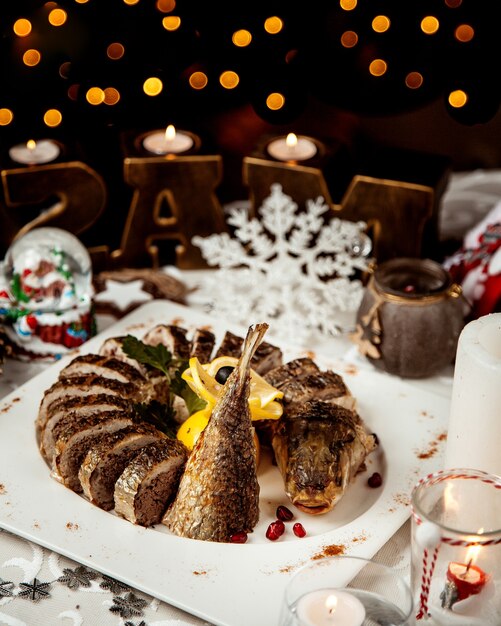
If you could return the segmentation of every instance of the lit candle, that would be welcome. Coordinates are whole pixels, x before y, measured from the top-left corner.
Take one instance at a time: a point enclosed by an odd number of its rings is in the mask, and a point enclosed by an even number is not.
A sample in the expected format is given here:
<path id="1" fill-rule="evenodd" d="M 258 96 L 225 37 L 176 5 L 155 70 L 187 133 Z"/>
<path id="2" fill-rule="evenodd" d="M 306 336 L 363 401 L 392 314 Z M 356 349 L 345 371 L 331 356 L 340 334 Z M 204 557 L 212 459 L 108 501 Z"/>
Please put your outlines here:
<path id="1" fill-rule="evenodd" d="M 472 595 L 479 594 L 486 582 L 487 578 L 485 572 L 473 563 L 477 556 L 480 550 L 480 546 L 471 546 L 468 550 L 465 557 L 465 563 L 450 562 L 448 567 L 447 574 L 447 579 L 455 585 L 457 593 L 457 601 L 463 600 Z"/>
<path id="2" fill-rule="evenodd" d="M 277 138 L 268 144 L 267 149 L 268 153 L 275 159 L 283 161 L 301 161 L 310 159 L 316 155 L 317 151 L 317 146 L 313 141 L 305 137 L 297 137 L 294 133 L 290 133 L 285 137 Z"/>
<path id="3" fill-rule="evenodd" d="M 9 155 L 12 160 L 19 163 L 31 165 L 48 163 L 56 159 L 60 153 L 60 149 L 57 143 L 51 140 L 41 140 L 37 142 L 31 139 L 25 144 L 19 144 L 10 148 Z"/>
<path id="4" fill-rule="evenodd" d="M 173 125 L 168 125 L 165 131 L 158 131 L 148 134 L 143 141 L 143 147 L 150 152 L 158 155 L 171 154 L 178 154 L 188 151 L 194 144 L 193 138 L 189 134 L 176 130 Z"/>
<path id="5" fill-rule="evenodd" d="M 354 596 L 347 592 L 332 589 L 323 589 L 308 593 L 301 597 L 297 603 L 296 610 L 298 621 L 301 626 L 362 626 L 366 614 L 363 604 Z"/>

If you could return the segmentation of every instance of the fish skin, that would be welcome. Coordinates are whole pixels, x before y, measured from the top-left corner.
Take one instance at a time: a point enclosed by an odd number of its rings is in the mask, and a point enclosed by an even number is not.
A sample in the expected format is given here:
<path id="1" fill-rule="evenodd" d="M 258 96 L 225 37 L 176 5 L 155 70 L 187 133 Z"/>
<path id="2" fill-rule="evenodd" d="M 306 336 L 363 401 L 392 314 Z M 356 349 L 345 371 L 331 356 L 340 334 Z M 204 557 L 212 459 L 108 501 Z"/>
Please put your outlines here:
<path id="1" fill-rule="evenodd" d="M 282 475 L 286 492 L 292 503 L 302 511 L 311 514 L 323 514 L 331 510 L 343 496 L 352 479 L 362 466 L 368 454 L 377 447 L 374 435 L 367 434 L 362 420 L 356 412 L 340 406 L 334 403 L 320 400 L 310 400 L 303 403 L 293 404 L 286 409 L 282 417 L 275 425 L 271 441 L 278 467 Z"/>
<path id="2" fill-rule="evenodd" d="M 166 513 L 162 521 L 174 534 L 195 539 L 219 542 L 229 542 L 232 534 L 239 531 L 251 532 L 259 520 L 259 486 L 257 478 L 255 447 L 248 401 L 250 390 L 250 364 L 253 355 L 268 327 L 266 323 L 249 328 L 240 359 L 223 388 L 223 392 L 213 411 L 207 426 L 197 441 L 186 465 L 175 500 Z"/>

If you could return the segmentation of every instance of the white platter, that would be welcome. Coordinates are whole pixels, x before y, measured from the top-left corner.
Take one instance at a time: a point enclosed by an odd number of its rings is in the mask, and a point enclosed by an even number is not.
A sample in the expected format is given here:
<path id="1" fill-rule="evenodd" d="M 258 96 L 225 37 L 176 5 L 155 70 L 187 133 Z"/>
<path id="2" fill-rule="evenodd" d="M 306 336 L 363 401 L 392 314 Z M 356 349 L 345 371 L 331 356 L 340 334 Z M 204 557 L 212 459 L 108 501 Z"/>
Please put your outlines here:
<path id="1" fill-rule="evenodd" d="M 371 557 L 409 517 L 409 495 L 418 478 L 438 468 L 447 426 L 449 399 L 421 389 L 418 384 L 363 369 L 318 353 L 313 356 L 321 367 L 333 369 L 342 375 L 358 402 L 358 410 L 370 430 L 377 433 L 381 445 L 369 458 L 367 471 L 358 475 L 340 504 L 326 516 L 310 516 L 295 511 L 295 520 L 303 523 L 308 535 L 300 540 L 292 532 L 292 523 L 288 523 L 285 535 L 277 542 L 268 541 L 264 536 L 268 524 L 275 519 L 277 504 L 288 504 L 278 471 L 265 452 L 259 467 L 261 494 L 259 523 L 246 544 L 222 544 L 177 538 L 161 526 L 149 529 L 136 526 L 96 507 L 50 478 L 48 469 L 37 450 L 34 422 L 42 394 L 56 379 L 59 371 L 76 353 L 55 364 L 5 398 L 0 409 L 0 527 L 48 548 L 220 626 L 276 626 L 284 588 L 293 571 L 310 560 L 340 551 L 355 556 Z M 165 301 L 154 301 L 141 307 L 84 345 L 80 352 L 97 352 L 104 338 L 131 333 L 140 337 L 156 323 L 177 323 L 191 330 L 198 326 L 210 326 L 220 340 L 226 328 L 242 334 L 246 332 L 194 310 Z M 375 470 L 383 475 L 383 485 L 378 489 L 368 488 L 367 479 Z M 308 354 L 307 350 L 287 348 L 281 345 L 285 360 Z M 356 573 L 346 571 L 346 580 Z M 271 330 L 267 340 L 273 342 Z"/>

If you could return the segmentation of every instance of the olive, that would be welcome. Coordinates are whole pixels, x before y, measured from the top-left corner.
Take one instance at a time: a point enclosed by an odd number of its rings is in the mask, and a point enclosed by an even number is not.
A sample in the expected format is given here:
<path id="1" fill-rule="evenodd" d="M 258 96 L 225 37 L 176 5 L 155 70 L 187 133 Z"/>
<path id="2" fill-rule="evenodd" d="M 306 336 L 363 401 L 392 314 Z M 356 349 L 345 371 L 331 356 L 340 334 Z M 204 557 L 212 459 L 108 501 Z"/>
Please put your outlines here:
<path id="1" fill-rule="evenodd" d="M 234 369 L 234 367 L 230 366 L 224 366 L 219 369 L 215 377 L 216 381 L 221 384 L 225 384 L 228 378 Z"/>

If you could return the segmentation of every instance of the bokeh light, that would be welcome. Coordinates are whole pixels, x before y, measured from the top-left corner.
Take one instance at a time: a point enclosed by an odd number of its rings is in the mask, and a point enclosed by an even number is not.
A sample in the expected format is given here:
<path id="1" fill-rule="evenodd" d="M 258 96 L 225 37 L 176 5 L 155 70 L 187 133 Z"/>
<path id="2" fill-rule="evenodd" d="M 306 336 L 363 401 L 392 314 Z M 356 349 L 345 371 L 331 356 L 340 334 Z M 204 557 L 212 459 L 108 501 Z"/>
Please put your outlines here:
<path id="1" fill-rule="evenodd" d="M 227 70 L 222 73 L 219 78 L 220 84 L 226 89 L 234 89 L 240 83 L 240 79 L 237 73 L 231 70 Z"/>
<path id="2" fill-rule="evenodd" d="M 357 0 L 340 0 L 339 4 L 340 4 L 341 9 L 345 10 L 346 11 L 350 11 L 355 9 L 357 5 Z"/>
<path id="3" fill-rule="evenodd" d="M 455 30 L 454 35 L 457 40 L 462 43 L 468 42 L 472 40 L 475 34 L 473 27 L 467 24 L 460 24 Z"/>
<path id="4" fill-rule="evenodd" d="M 26 37 L 31 33 L 32 29 L 32 25 L 29 20 L 24 18 L 20 18 L 14 23 L 13 28 L 15 34 L 20 37 Z"/>
<path id="5" fill-rule="evenodd" d="M 285 98 L 282 93 L 277 92 L 273 92 L 268 95 L 266 99 L 266 105 L 269 109 L 274 111 L 279 110 L 285 105 Z"/>
<path id="6" fill-rule="evenodd" d="M 12 111 L 8 108 L 0 108 L 0 126 L 6 126 L 10 124 L 13 120 L 14 116 Z"/>
<path id="7" fill-rule="evenodd" d="M 157 0 L 156 5 L 157 9 L 162 13 L 166 13 L 170 12 L 174 10 L 176 6 L 176 4 L 175 0 Z"/>
<path id="8" fill-rule="evenodd" d="M 264 23 L 264 27 L 266 31 L 270 34 L 276 34 L 280 32 L 283 28 L 283 22 L 281 18 L 277 16 L 271 16 L 266 19 Z"/>
<path id="9" fill-rule="evenodd" d="M 120 101 L 120 93 L 116 88 L 112 87 L 108 87 L 104 89 L 104 101 L 103 99 L 104 104 L 112 106 L 116 104 Z"/>
<path id="10" fill-rule="evenodd" d="M 351 48 L 355 46 L 358 42 L 358 36 L 356 32 L 350 30 L 344 32 L 341 36 L 340 40 L 343 47 L 347 48 Z"/>
<path id="11" fill-rule="evenodd" d="M 91 87 L 86 94 L 86 100 L 92 105 L 98 105 L 104 102 L 104 98 L 105 96 L 104 92 L 101 88 L 97 87 Z"/>
<path id="12" fill-rule="evenodd" d="M 387 70 L 387 63 L 382 59 L 374 59 L 369 66 L 369 70 L 370 74 L 374 76 L 379 77 L 385 74 Z"/>
<path id="13" fill-rule="evenodd" d="M 45 112 L 43 119 L 45 124 L 49 127 L 56 127 L 60 125 L 62 121 L 62 116 L 61 112 L 57 109 L 50 109 Z"/>
<path id="14" fill-rule="evenodd" d="M 460 108 L 466 105 L 468 100 L 468 96 L 464 90 L 458 89 L 450 92 L 448 97 L 448 101 L 451 107 L 456 108 Z"/>
<path id="15" fill-rule="evenodd" d="M 48 19 L 51 25 L 58 27 L 64 25 L 67 20 L 67 14 L 65 10 L 58 8 L 54 8 L 49 14 Z"/>
<path id="16" fill-rule="evenodd" d="M 391 23 L 389 18 L 384 15 L 377 15 L 372 21 L 372 27 L 375 32 L 380 33 L 386 32 L 389 28 Z"/>
<path id="17" fill-rule="evenodd" d="M 200 71 L 196 71 L 191 74 L 189 78 L 189 83 L 192 88 L 198 90 L 205 88 L 208 83 L 208 78 L 205 73 Z"/>
<path id="18" fill-rule="evenodd" d="M 161 80 L 157 77 L 149 77 L 144 81 L 143 86 L 143 90 L 146 95 L 151 96 L 158 96 L 162 92 L 163 88 L 163 84 Z"/>
<path id="19" fill-rule="evenodd" d="M 244 29 L 239 30 L 234 32 L 232 36 L 232 41 L 235 46 L 240 47 L 246 47 L 251 43 L 252 39 L 252 34 L 248 30 Z"/>
<path id="20" fill-rule="evenodd" d="M 124 56 L 125 50 L 124 46 L 118 42 L 114 42 L 109 44 L 107 48 L 107 56 L 112 60 L 119 60 Z"/>
<path id="21" fill-rule="evenodd" d="M 421 24 L 421 29 L 424 33 L 429 35 L 434 34 L 438 31 L 439 27 L 439 21 L 436 17 L 432 16 L 427 16 L 422 19 Z"/>
<path id="22" fill-rule="evenodd" d="M 162 19 L 162 24 L 165 29 L 169 31 L 173 31 L 178 30 L 181 24 L 181 18 L 178 16 L 167 16 Z"/>
<path id="23" fill-rule="evenodd" d="M 30 67 L 36 66 L 41 60 L 41 55 L 39 51 L 35 49 L 28 49 L 23 55 L 23 60 L 24 64 Z"/>
<path id="24" fill-rule="evenodd" d="M 406 86 L 411 89 L 417 89 L 422 86 L 423 82 L 423 78 L 422 74 L 416 71 L 412 71 L 414 72 L 410 72 L 406 75 L 405 82 Z"/>

